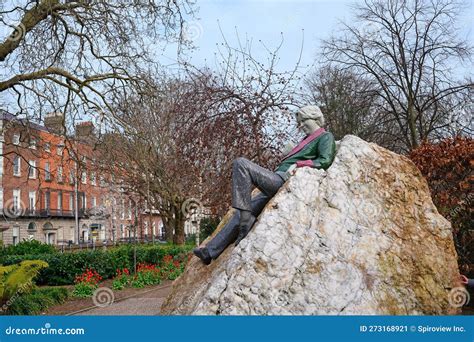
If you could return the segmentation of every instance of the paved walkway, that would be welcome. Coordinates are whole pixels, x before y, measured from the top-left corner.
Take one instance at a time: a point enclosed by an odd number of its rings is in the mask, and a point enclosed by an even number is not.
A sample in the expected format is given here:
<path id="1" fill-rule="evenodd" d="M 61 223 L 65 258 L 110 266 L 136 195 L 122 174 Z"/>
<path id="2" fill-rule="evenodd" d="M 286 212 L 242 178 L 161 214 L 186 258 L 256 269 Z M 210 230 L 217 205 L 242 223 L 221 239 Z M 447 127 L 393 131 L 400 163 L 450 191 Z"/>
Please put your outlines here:
<path id="1" fill-rule="evenodd" d="M 159 315 L 161 306 L 166 297 L 171 292 L 171 284 L 167 284 L 135 295 L 128 298 L 124 298 L 114 302 L 110 305 L 106 307 L 93 307 L 82 310 L 78 312 L 72 313 L 69 315 Z"/>

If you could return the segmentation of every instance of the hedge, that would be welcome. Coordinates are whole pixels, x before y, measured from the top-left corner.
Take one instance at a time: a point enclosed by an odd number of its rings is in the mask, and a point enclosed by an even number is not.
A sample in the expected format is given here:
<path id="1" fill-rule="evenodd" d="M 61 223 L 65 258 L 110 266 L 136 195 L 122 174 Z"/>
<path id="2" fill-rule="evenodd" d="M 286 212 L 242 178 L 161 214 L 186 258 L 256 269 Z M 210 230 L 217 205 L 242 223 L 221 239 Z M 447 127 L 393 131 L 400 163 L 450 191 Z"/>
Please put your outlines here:
<path id="1" fill-rule="evenodd" d="M 0 257 L 7 255 L 19 255 L 40 254 L 50 254 L 57 253 L 56 248 L 52 245 L 43 243 L 39 241 L 35 240 L 29 241 L 22 241 L 15 245 L 4 246 L 0 247 Z"/>
<path id="2" fill-rule="evenodd" d="M 17 264 L 24 260 L 42 260 L 48 263 L 49 267 L 41 270 L 36 279 L 36 283 L 40 285 L 64 285 L 73 284 L 76 276 L 84 272 L 86 268 L 91 268 L 95 270 L 105 279 L 114 277 L 117 269 L 127 268 L 132 269 L 134 260 L 134 246 L 128 245 L 106 250 L 82 251 L 71 253 L 61 253 L 29 255 L 6 255 L 2 257 L 1 264 L 6 265 Z M 192 249 L 192 245 L 177 246 L 173 245 L 148 245 L 146 246 L 136 246 L 136 258 L 137 264 L 143 262 L 148 263 L 159 264 L 165 255 L 171 255 L 174 257 L 186 255 Z"/>

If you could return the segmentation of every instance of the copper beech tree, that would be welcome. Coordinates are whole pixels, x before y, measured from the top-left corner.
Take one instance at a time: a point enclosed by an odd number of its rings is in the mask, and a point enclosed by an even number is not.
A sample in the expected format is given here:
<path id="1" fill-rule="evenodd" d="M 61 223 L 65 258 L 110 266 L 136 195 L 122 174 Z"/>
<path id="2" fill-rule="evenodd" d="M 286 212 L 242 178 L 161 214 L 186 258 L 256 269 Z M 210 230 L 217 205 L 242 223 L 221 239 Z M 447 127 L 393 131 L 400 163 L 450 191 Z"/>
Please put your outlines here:
<path id="1" fill-rule="evenodd" d="M 462 269 L 471 267 L 464 272 L 474 273 L 474 251 L 472 247 L 474 243 L 473 208 L 474 194 L 473 190 L 474 176 L 472 171 L 474 164 L 474 142 L 472 138 L 457 137 L 445 139 L 437 143 L 423 142 L 417 149 L 413 150 L 409 156 L 427 179 L 433 197 L 433 201 L 442 215 L 452 223 L 453 229 L 453 234 L 459 259 Z"/>

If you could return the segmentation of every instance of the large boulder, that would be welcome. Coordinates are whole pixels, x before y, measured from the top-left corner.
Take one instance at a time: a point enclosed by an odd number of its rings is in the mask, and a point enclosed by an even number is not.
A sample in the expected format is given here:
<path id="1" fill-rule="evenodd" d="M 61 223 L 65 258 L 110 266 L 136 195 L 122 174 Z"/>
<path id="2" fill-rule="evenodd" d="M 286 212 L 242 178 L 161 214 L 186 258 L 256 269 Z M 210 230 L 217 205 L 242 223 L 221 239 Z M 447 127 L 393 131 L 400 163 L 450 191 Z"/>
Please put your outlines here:
<path id="1" fill-rule="evenodd" d="M 340 314 L 377 315 L 398 314 L 453 314 L 459 311 L 450 304 L 450 289 L 455 287 L 459 278 L 456 252 L 454 246 L 450 223 L 439 214 L 431 199 L 427 183 L 415 165 L 407 158 L 353 136 L 347 136 L 338 143 L 338 151 L 332 166 L 326 171 L 307 168 L 298 169 L 267 205 L 249 234 L 236 248 L 232 245 L 216 260 L 206 267 L 196 256 L 191 259 L 184 273 L 175 283 L 171 293 L 162 306 L 162 314 L 247 315 Z M 221 228 L 231 215 L 231 210 L 224 218 L 217 230 Z"/>

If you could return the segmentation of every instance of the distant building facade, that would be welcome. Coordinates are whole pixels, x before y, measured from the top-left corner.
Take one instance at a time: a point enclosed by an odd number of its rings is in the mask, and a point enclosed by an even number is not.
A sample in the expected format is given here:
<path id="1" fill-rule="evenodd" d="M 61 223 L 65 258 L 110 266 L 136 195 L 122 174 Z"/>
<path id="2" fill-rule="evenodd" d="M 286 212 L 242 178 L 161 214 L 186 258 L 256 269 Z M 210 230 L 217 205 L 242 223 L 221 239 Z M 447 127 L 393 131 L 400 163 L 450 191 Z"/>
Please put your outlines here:
<path id="1" fill-rule="evenodd" d="M 163 237 L 163 227 L 159 213 L 155 210 L 145 210 L 143 200 L 136 196 L 125 194 L 120 187 L 116 186 L 99 159 L 94 148 L 94 126 L 90 121 L 76 125 L 74 136 L 66 136 L 63 127 L 63 118 L 61 114 L 52 113 L 45 118 L 44 126 L 22 120 L 4 112 L 0 112 L 0 239 L 4 245 L 16 244 L 25 239 L 34 239 L 54 245 L 66 245 L 96 242 L 114 243 L 134 239 L 159 239 Z"/>

